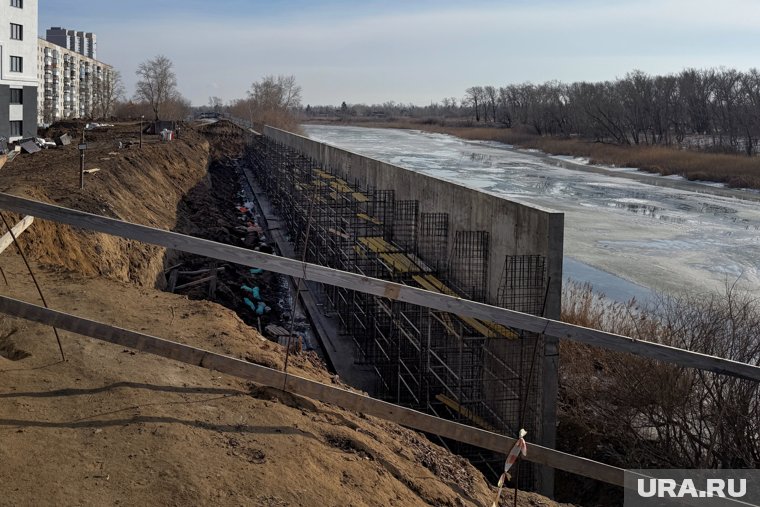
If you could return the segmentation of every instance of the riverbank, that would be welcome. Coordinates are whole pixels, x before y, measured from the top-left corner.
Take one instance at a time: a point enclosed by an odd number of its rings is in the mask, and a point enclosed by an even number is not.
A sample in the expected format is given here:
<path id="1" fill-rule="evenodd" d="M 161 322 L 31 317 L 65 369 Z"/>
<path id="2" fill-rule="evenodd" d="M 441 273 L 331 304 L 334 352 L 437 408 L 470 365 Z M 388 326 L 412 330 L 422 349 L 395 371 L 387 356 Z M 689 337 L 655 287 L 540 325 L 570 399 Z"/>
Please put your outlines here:
<path id="1" fill-rule="evenodd" d="M 317 121 L 304 122 L 311 124 L 360 126 L 374 128 L 412 129 L 433 133 L 449 134 L 466 140 L 493 141 L 528 149 L 536 149 L 548 154 L 587 158 L 591 164 L 637 169 L 665 176 L 679 176 L 692 181 L 710 181 L 724 184 L 732 188 L 748 188 L 760 190 L 760 158 L 740 155 L 709 153 L 655 146 L 623 146 L 578 139 L 566 139 L 538 136 L 521 130 L 495 127 L 469 126 L 432 122 L 428 120 L 398 119 L 384 121 L 375 119 L 366 121 L 354 119 L 348 121 L 321 119 Z"/>

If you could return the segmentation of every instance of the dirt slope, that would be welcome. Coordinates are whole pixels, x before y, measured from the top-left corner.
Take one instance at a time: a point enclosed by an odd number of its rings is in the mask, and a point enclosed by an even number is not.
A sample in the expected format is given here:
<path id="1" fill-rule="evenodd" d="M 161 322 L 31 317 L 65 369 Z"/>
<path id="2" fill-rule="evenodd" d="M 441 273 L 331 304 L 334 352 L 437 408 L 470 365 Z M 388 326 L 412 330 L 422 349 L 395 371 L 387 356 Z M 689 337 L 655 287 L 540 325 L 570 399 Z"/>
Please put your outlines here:
<path id="1" fill-rule="evenodd" d="M 270 389 L 260 388 L 223 375 L 67 333 L 61 334 L 68 361 L 62 363 L 50 328 L 0 316 L 0 482 L 3 486 L 0 505 L 327 505 L 488 505 L 493 491 L 476 469 L 413 432 L 376 419 Z M 216 304 L 158 291 L 151 286 L 164 265 L 162 250 L 37 221 L 23 238 L 51 307 L 277 368 L 283 368 L 283 348 L 266 340 L 230 311 Z M 103 139 L 98 163 L 102 170 L 89 178 L 83 195 L 69 181 L 78 161 L 74 152 L 43 153 L 13 161 L 0 172 L 0 189 L 169 229 L 177 222 L 176 206 L 185 191 L 204 179 L 210 145 L 188 129 L 177 144 L 149 146 L 143 153 L 128 149 L 112 153 L 113 139 Z M 7 285 L 0 278 L 0 293 L 33 302 L 40 301 L 18 256 L 11 248 L 0 256 Z M 291 357 L 290 372 L 329 383 L 330 376 L 313 354 Z M 557 505 L 538 496 L 521 493 L 519 505 Z"/>
<path id="2" fill-rule="evenodd" d="M 105 131 L 87 131 L 86 169 L 101 169 L 85 176 L 85 191 L 79 191 L 79 152 L 75 143 L 62 148 L 18 157 L 0 170 L 0 191 L 6 192 L 85 211 L 166 229 L 174 228 L 177 218 L 176 213 L 177 203 L 186 192 L 205 178 L 210 146 L 207 140 L 189 129 L 178 141 L 170 144 L 160 144 L 154 136 L 146 136 L 144 148 L 118 149 L 118 143 L 136 137 L 140 125 L 124 125 Z M 99 275 L 122 281 L 132 281 L 152 287 L 163 268 L 163 249 L 104 235 L 80 231 L 39 221 L 27 239 L 32 257 L 46 263 L 77 271 L 86 275 Z"/>

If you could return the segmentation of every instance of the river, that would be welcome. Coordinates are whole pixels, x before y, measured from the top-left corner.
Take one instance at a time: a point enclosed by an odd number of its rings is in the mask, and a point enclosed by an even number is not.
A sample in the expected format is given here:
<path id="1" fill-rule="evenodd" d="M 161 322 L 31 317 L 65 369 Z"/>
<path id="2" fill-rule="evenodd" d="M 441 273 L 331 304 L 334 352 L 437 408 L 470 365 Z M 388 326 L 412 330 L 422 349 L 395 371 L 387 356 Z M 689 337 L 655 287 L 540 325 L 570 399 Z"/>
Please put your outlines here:
<path id="1" fill-rule="evenodd" d="M 590 282 L 597 290 L 618 301 L 630 299 L 647 300 L 655 290 L 670 293 L 716 291 L 734 283 L 758 296 L 760 291 L 760 197 L 756 192 L 724 190 L 715 185 L 684 182 L 676 178 L 645 175 L 631 170 L 586 165 L 585 161 L 554 157 L 493 142 L 469 141 L 446 135 L 407 130 L 305 125 L 303 130 L 313 139 L 429 175 L 448 180 L 513 200 L 561 211 L 565 214 L 564 267 L 565 278 Z"/>

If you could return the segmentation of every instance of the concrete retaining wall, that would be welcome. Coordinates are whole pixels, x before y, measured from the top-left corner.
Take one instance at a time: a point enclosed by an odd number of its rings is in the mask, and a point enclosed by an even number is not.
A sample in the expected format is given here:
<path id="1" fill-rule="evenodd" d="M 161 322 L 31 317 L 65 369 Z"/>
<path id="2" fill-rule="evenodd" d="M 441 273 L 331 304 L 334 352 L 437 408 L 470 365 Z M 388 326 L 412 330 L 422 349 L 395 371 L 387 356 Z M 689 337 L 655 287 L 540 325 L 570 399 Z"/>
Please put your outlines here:
<path id="1" fill-rule="evenodd" d="M 550 280 L 546 317 L 559 318 L 562 272 L 564 214 L 509 200 L 389 164 L 271 127 L 264 127 L 264 136 L 288 146 L 334 170 L 350 183 L 358 182 L 363 186 L 393 190 L 397 200 L 419 200 L 421 212 L 431 213 L 444 212 L 449 214 L 450 244 L 456 231 L 488 231 L 490 240 L 488 295 L 490 304 L 496 304 L 499 285 L 507 255 L 543 255 L 547 260 L 547 274 Z"/>
<path id="2" fill-rule="evenodd" d="M 382 190 L 394 190 L 396 200 L 418 200 L 420 213 L 449 213 L 449 242 L 451 246 L 456 231 L 487 231 L 489 236 L 488 302 L 495 305 L 507 255 L 542 255 L 546 260 L 549 283 L 545 312 L 546 317 L 556 319 L 560 317 L 564 226 L 564 214 L 502 198 L 386 163 L 284 131 L 265 126 L 262 133 L 268 138 L 289 147 L 314 160 L 324 168 L 339 175 L 349 183 Z M 540 443 L 553 449 L 556 439 L 556 403 L 558 387 L 558 339 L 545 336 L 541 362 L 541 416 Z M 545 494 L 552 496 L 554 484 L 553 469 L 541 466 L 539 474 L 539 489 Z"/>

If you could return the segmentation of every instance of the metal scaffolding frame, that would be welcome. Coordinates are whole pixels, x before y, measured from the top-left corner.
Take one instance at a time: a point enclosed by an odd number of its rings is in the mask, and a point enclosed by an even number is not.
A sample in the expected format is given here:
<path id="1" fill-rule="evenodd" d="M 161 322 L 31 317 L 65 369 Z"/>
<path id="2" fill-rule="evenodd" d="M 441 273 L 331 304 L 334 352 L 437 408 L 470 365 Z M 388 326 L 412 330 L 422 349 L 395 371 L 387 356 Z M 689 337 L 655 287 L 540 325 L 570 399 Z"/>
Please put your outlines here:
<path id="1" fill-rule="evenodd" d="M 377 397 L 514 437 L 522 426 L 538 439 L 541 435 L 541 362 L 534 351 L 543 351 L 542 336 L 519 332 L 494 323 L 431 310 L 410 304 L 330 286 L 322 286 L 322 295 L 329 314 L 338 320 L 340 331 L 354 338 L 356 362 L 373 367 L 377 378 Z M 393 189 L 364 188 L 356 182 L 348 182 L 331 167 L 323 167 L 290 148 L 262 136 L 255 138 L 249 150 L 253 171 L 275 206 L 296 248 L 309 262 L 487 303 L 488 295 L 489 235 L 484 231 L 454 231 L 452 241 L 448 213 L 422 210 L 417 200 L 397 200 Z M 544 259 L 537 256 L 507 257 L 498 289 L 498 304 L 508 308 L 540 314 L 547 284 Z M 501 457 L 467 446 L 443 441 L 446 446 L 497 474 Z M 534 487 L 535 474 L 532 466 L 521 474 L 520 482 L 523 487 Z"/>

